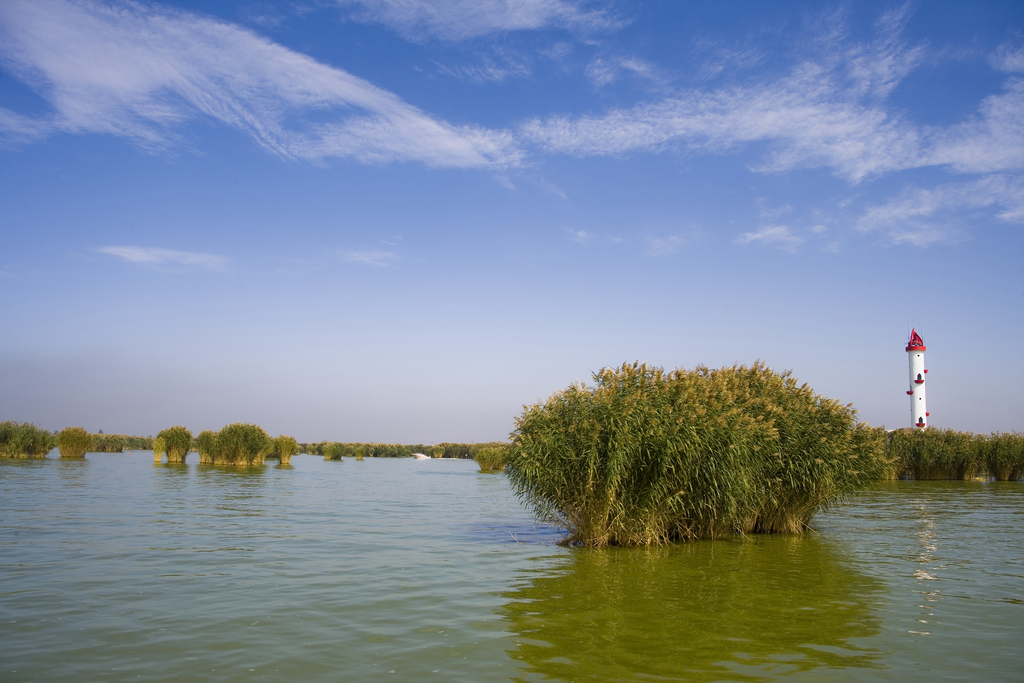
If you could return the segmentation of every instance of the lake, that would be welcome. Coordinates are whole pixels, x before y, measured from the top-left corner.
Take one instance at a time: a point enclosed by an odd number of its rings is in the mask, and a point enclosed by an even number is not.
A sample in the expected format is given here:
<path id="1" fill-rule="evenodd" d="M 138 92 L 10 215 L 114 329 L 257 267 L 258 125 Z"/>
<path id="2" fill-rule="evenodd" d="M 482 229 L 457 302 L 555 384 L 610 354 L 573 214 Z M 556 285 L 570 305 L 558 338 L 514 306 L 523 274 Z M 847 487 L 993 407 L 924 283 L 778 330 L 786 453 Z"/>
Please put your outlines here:
<path id="1" fill-rule="evenodd" d="M 1024 679 L 1024 484 L 987 482 L 888 482 L 813 520 L 814 532 L 801 537 L 750 537 L 650 549 L 578 549 L 558 547 L 556 531 L 536 525 L 510 492 L 503 475 L 479 473 L 473 461 L 373 459 L 325 462 L 317 456 L 294 456 L 292 466 L 243 469 L 209 466 L 154 464 L 150 452 L 88 455 L 85 460 L 0 460 L 0 681 L 655 681 L 1019 681 Z"/>

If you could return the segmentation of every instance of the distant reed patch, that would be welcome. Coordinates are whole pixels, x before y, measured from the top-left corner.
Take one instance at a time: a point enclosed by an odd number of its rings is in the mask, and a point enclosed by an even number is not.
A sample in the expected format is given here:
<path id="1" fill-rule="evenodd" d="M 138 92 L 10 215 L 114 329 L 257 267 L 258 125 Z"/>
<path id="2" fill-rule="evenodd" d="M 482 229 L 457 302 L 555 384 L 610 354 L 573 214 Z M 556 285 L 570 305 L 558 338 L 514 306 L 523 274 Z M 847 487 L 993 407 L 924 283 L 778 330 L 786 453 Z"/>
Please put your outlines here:
<path id="1" fill-rule="evenodd" d="M 176 425 L 158 432 L 157 440 L 161 443 L 166 451 L 167 463 L 185 463 L 187 454 L 191 450 L 193 441 L 192 434 L 185 426 Z"/>
<path id="2" fill-rule="evenodd" d="M 28 422 L 20 423 L 9 421 L 0 422 L 0 457 L 16 459 L 43 458 L 56 446 L 56 436 L 50 432 Z"/>
<path id="3" fill-rule="evenodd" d="M 1014 481 L 1024 477 L 1024 435 L 1016 432 L 996 432 L 988 435 L 929 427 L 925 429 L 901 429 L 890 432 L 887 441 L 887 455 L 891 464 L 885 478 L 919 480 L 967 480 L 979 477 L 991 477 L 1000 481 Z"/>
<path id="4" fill-rule="evenodd" d="M 93 443 L 92 435 L 81 427 L 69 427 L 60 431 L 57 435 L 56 440 L 56 444 L 59 450 L 61 458 L 83 458 L 89 450 Z"/>
<path id="5" fill-rule="evenodd" d="M 482 471 L 500 471 L 504 469 L 508 456 L 508 444 L 500 443 L 495 443 L 482 446 L 482 447 L 476 450 L 474 458 Z"/>

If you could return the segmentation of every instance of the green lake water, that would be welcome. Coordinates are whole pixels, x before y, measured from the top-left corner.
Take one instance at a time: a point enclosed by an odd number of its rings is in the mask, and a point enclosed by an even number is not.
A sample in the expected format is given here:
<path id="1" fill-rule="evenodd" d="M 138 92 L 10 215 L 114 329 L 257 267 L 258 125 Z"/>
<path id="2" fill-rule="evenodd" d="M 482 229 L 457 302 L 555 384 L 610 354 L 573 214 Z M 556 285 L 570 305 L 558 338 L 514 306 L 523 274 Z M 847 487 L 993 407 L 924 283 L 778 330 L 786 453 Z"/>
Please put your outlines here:
<path id="1" fill-rule="evenodd" d="M 577 549 L 557 547 L 558 533 L 533 524 L 500 475 L 479 473 L 472 461 L 365 460 L 327 463 L 313 456 L 294 456 L 292 466 L 239 470 L 215 466 L 153 464 L 151 453 L 89 454 L 85 460 L 0 461 L 0 681 L 634 681 L 1024 681 L 1024 483 L 896 482 L 882 484 L 812 522 L 817 531 L 802 537 L 755 537 L 651 549 Z"/>

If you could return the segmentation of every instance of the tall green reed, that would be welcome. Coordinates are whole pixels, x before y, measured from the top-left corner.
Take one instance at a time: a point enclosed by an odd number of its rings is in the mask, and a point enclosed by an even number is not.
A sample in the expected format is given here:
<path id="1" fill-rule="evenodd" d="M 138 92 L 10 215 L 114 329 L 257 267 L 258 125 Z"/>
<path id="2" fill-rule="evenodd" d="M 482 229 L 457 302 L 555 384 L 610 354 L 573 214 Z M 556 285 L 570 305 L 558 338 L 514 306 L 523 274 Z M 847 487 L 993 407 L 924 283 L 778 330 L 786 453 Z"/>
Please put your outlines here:
<path id="1" fill-rule="evenodd" d="M 187 454 L 192 446 L 192 432 L 183 426 L 176 425 L 161 431 L 157 434 L 157 438 L 163 441 L 166 451 L 168 463 L 185 463 Z"/>
<path id="2" fill-rule="evenodd" d="M 156 437 L 152 443 L 152 447 L 155 463 L 160 463 L 166 450 L 166 441 L 161 437 Z"/>
<path id="3" fill-rule="evenodd" d="M 56 441 L 60 454 L 60 458 L 83 458 L 93 444 L 92 437 L 83 427 L 70 427 L 62 430 L 57 434 Z"/>
<path id="4" fill-rule="evenodd" d="M 541 519 L 566 529 L 566 543 L 592 546 L 661 544 L 680 540 L 721 537 L 734 532 L 800 533 L 817 510 L 830 506 L 880 476 L 885 466 L 883 441 L 878 431 L 856 423 L 853 407 L 820 396 L 788 375 L 758 363 L 750 367 L 666 371 L 637 363 L 594 373 L 594 386 L 574 385 L 527 409 L 516 421 L 505 471 L 515 491 Z"/>
<path id="5" fill-rule="evenodd" d="M 273 455 L 279 460 L 281 465 L 286 465 L 290 464 L 290 458 L 295 454 L 299 452 L 299 447 L 297 442 L 293 437 L 282 435 L 273 440 Z"/>
<path id="6" fill-rule="evenodd" d="M 273 441 L 262 428 L 256 425 L 247 423 L 234 423 L 226 426 L 218 432 L 213 458 L 213 464 L 241 466 L 250 466 L 263 464 L 266 456 L 273 450 Z"/>
<path id="7" fill-rule="evenodd" d="M 1024 477 L 1024 435 L 1017 432 L 1003 433 L 996 432 L 990 436 L 986 462 L 989 474 L 997 480 L 1002 481 L 1015 481 Z"/>
<path id="8" fill-rule="evenodd" d="M 476 449 L 474 458 L 482 471 L 500 471 L 504 469 L 508 456 L 508 444 L 498 444 Z"/>
<path id="9" fill-rule="evenodd" d="M 57 444 L 55 435 L 28 422 L 20 423 L 10 421 L 0 422 L 0 458 L 43 458 Z"/>

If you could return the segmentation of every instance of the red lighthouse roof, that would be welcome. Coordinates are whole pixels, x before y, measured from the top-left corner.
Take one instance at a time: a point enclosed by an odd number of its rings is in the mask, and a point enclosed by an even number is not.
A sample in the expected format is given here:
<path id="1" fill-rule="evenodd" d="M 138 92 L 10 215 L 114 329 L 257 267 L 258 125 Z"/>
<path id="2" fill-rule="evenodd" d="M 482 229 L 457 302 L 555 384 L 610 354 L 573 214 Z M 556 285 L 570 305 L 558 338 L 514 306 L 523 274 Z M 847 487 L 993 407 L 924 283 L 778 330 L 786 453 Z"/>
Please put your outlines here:
<path id="1" fill-rule="evenodd" d="M 916 333 L 916 329 L 912 329 L 909 342 L 905 350 L 908 352 L 915 351 L 926 351 L 926 348 L 922 339 L 918 333 Z"/>

